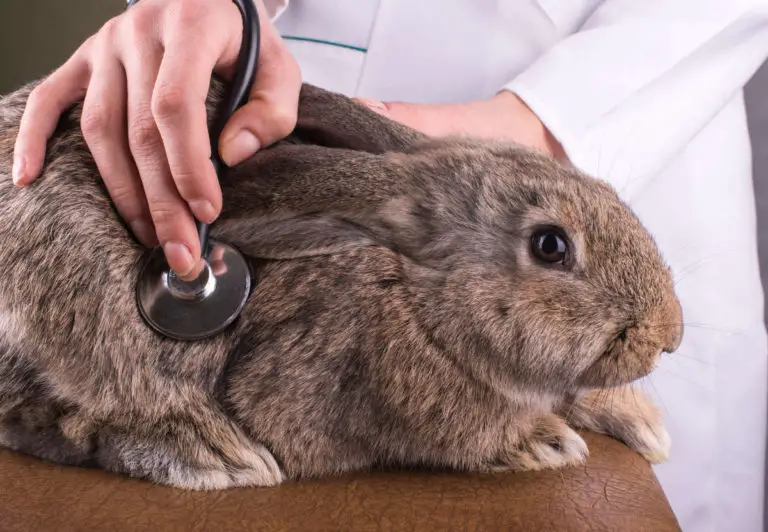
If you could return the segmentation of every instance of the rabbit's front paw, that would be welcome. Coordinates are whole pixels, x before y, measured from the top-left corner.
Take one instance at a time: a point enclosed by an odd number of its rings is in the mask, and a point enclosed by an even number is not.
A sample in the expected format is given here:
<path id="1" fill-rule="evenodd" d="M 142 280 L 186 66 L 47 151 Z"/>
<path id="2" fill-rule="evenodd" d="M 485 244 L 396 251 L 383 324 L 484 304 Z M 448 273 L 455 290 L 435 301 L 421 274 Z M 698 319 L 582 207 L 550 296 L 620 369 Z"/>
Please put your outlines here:
<path id="1" fill-rule="evenodd" d="M 559 417 L 553 414 L 548 414 L 538 420 L 534 429 L 528 436 L 518 442 L 510 448 L 503 451 L 498 462 L 490 469 L 497 470 L 531 471 L 547 469 L 555 469 L 582 464 L 586 461 L 589 453 L 585 441 Z"/>
<path id="2" fill-rule="evenodd" d="M 630 420 L 628 426 L 624 430 L 622 435 L 616 435 L 617 438 L 622 440 L 631 448 L 639 453 L 651 463 L 656 464 L 661 463 L 669 459 L 671 446 L 671 438 L 666 428 L 663 423 L 641 418 L 637 418 L 633 420 Z"/>
<path id="3" fill-rule="evenodd" d="M 564 414 L 570 425 L 609 435 L 623 442 L 653 464 L 664 462 L 670 457 L 671 438 L 663 422 L 662 417 L 656 406 L 646 394 L 628 385 L 614 389 L 593 391 L 579 398 L 572 404 L 564 408 Z"/>

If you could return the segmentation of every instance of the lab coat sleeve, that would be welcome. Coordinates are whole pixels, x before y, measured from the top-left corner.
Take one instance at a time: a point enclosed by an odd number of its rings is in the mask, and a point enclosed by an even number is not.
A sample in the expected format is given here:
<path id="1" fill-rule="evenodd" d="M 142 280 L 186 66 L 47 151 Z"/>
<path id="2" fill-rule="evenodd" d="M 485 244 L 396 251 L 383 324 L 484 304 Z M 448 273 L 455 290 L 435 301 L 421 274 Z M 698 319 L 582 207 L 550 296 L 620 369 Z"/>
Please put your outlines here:
<path id="1" fill-rule="evenodd" d="M 558 42 L 504 87 L 520 96 L 562 144 L 570 160 L 576 167 L 608 181 L 621 191 L 628 184 L 633 188 L 663 168 L 726 105 L 741 94 L 741 89 L 768 56 L 768 0 L 606 0 L 585 19 L 578 29 Z"/>

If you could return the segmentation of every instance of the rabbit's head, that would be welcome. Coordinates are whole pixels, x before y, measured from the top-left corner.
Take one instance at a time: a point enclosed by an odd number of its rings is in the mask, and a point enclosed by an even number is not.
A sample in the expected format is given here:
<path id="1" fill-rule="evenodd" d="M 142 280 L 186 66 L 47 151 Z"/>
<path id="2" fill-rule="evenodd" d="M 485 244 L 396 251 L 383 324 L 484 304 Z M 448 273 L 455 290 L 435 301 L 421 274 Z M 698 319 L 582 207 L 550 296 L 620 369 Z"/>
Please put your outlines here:
<path id="1" fill-rule="evenodd" d="M 376 154 L 294 146 L 269 150 L 232 178 L 236 186 L 226 203 L 237 213 L 227 224 L 226 238 L 251 255 L 279 259 L 338 252 L 360 246 L 380 245 L 398 252 L 402 262 L 400 283 L 407 291 L 402 305 L 411 307 L 433 340 L 475 374 L 499 387 L 559 392 L 624 384 L 651 372 L 663 351 L 675 351 L 682 337 L 682 314 L 670 274 L 651 236 L 610 186 L 530 150 L 512 145 L 465 139 L 417 140 L 405 151 Z M 271 213 L 267 218 L 253 215 L 252 210 Z"/>
<path id="2" fill-rule="evenodd" d="M 466 141 L 437 141 L 400 158 L 413 183 L 418 183 L 411 192 L 383 204 L 378 213 L 381 239 L 406 256 L 405 277 L 416 298 L 427 329 L 435 331 L 435 340 L 454 347 L 466 362 L 502 386 L 510 385 L 558 391 L 606 387 L 626 383 L 651 372 L 662 353 L 675 351 L 682 338 L 682 313 L 669 272 L 651 236 L 610 186 L 523 148 Z"/>

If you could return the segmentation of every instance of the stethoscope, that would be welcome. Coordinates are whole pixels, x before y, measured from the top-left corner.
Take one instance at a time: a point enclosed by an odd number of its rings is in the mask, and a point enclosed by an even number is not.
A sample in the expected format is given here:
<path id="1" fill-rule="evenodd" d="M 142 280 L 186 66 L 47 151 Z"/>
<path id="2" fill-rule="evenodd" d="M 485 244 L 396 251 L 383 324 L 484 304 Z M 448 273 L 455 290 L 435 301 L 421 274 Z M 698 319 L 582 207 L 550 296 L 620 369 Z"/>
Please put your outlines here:
<path id="1" fill-rule="evenodd" d="M 142 317 L 157 332 L 177 340 L 197 340 L 212 336 L 226 329 L 240 315 L 251 292 L 251 275 L 249 267 L 243 256 L 233 246 L 209 238 L 210 224 L 196 222 L 205 268 L 196 280 L 189 282 L 181 280 L 170 270 L 161 247 L 150 249 L 144 255 L 136 286 L 137 303 Z M 227 168 L 220 158 L 218 147 L 220 134 L 229 119 L 239 107 L 246 103 L 255 77 L 259 52 L 260 38 L 259 16 L 252 0 L 234 0 L 243 17 L 243 38 L 234 78 L 229 87 L 229 93 L 224 99 L 210 131 L 212 160 L 217 175 L 220 179 Z M 127 9 L 134 5 L 138 0 L 128 0 Z"/>

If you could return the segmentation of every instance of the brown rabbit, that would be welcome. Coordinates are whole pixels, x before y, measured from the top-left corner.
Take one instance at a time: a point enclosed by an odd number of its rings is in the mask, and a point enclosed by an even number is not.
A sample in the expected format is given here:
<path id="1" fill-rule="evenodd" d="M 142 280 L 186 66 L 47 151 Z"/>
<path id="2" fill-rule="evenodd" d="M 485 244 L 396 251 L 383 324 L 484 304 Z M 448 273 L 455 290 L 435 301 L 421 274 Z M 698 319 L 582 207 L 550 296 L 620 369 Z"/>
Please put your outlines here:
<path id="1" fill-rule="evenodd" d="M 651 237 L 609 186 L 519 146 L 466 139 L 429 139 L 381 117 L 349 99 L 306 85 L 302 91 L 298 126 L 290 137 L 239 165 L 222 183 L 225 209 L 212 235 L 237 247 L 247 256 L 254 274 L 255 288 L 240 318 L 223 334 L 201 342 L 178 342 L 159 336 L 142 321 L 133 296 L 142 250 L 116 215 L 79 130 L 80 106 L 64 116 L 50 144 L 44 174 L 30 188 L 15 188 L 10 179 L 13 143 L 32 84 L 0 101 L 0 444 L 59 463 L 97 467 L 182 488 L 211 489 L 242 485 L 274 485 L 285 479 L 313 477 L 375 467 L 447 467 L 462 470 L 531 470 L 579 464 L 586 459 L 587 445 L 569 425 L 612 434 L 654 462 L 666 458 L 669 440 L 655 406 L 627 384 L 651 371 L 662 353 L 676 350 L 682 335 L 681 310 L 667 269 Z M 218 100 L 221 86 L 214 81 L 209 104 Z"/>

